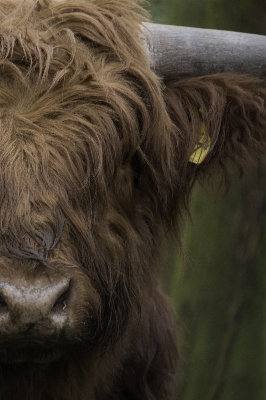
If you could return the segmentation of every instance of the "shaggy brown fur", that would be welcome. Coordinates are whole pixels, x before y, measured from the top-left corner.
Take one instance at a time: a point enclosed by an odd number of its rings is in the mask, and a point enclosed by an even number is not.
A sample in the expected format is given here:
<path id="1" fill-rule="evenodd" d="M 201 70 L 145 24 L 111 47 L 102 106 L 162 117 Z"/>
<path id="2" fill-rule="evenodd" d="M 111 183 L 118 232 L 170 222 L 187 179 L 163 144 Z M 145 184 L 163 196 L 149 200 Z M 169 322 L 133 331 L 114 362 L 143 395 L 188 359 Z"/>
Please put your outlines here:
<path id="1" fill-rule="evenodd" d="M 0 277 L 16 276 L 18 280 L 34 281 L 35 277 L 62 275 L 72 278 L 77 298 L 73 312 L 75 323 L 70 334 L 58 339 L 58 345 L 65 355 L 59 362 L 16 364 L 0 362 L 0 400 L 160 400 L 173 398 L 173 386 L 179 365 L 175 330 L 170 303 L 161 288 L 160 277 L 161 252 L 165 230 L 177 234 L 181 218 L 187 207 L 190 190 L 196 178 L 219 169 L 225 175 L 227 157 L 239 165 L 265 153 L 266 117 L 264 102 L 266 91 L 259 80 L 244 76 L 222 75 L 180 81 L 163 86 L 158 78 L 148 67 L 148 61 L 139 41 L 140 23 L 146 16 L 141 8 L 127 0 L 90 0 L 66 2 L 47 0 L 1 1 L 0 6 L 0 236 L 1 244 Z M 202 118 L 211 139 L 210 153 L 201 165 L 188 162 L 198 140 Z"/>

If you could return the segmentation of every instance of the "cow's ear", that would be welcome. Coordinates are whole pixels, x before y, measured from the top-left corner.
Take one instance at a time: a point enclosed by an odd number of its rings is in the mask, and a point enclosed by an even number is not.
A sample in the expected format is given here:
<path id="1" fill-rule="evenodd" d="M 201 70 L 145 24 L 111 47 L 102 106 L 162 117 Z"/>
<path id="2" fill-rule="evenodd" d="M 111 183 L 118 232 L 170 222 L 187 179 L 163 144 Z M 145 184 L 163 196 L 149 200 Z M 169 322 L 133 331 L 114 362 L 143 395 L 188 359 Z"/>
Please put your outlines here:
<path id="1" fill-rule="evenodd" d="M 189 79 L 169 84 L 165 90 L 165 98 L 170 116 L 175 125 L 177 130 L 181 131 L 182 140 L 180 140 L 179 155 L 182 155 L 181 160 L 184 166 L 191 162 L 194 172 L 194 177 L 190 172 L 191 168 L 187 168 L 187 182 L 199 175 L 203 176 L 217 171 L 221 172 L 223 177 L 227 178 L 227 159 L 231 160 L 242 170 L 244 164 L 252 164 L 261 156 L 265 156 L 266 144 L 266 111 L 265 104 L 266 96 L 265 83 L 256 78 L 249 77 L 244 75 L 223 74 Z"/>
<path id="2" fill-rule="evenodd" d="M 241 75 L 227 74 L 220 74 L 206 77 L 193 78 L 168 84 L 162 89 L 164 106 L 159 95 L 151 101 L 150 123 L 132 160 L 133 169 L 136 176 L 136 186 L 141 206 L 146 209 L 155 220 L 159 218 L 171 229 L 179 226 L 179 219 L 187 208 L 191 189 L 196 179 L 205 179 L 216 172 L 220 173 L 223 180 L 228 181 L 228 162 L 229 158 L 242 171 L 243 165 L 252 164 L 260 157 L 265 155 L 266 147 L 266 111 L 265 107 L 266 91 L 263 82 L 256 78 Z"/>

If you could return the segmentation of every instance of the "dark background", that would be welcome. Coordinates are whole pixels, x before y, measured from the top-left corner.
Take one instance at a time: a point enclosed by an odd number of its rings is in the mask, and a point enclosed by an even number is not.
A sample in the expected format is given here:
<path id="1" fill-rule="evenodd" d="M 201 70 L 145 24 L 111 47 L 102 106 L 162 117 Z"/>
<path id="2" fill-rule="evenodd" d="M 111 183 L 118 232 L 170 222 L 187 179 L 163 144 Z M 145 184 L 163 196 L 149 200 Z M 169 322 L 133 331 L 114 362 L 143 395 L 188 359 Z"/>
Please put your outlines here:
<path id="1" fill-rule="evenodd" d="M 266 197 L 266 168 L 259 164 L 258 170 L 247 169 L 244 179 L 239 180 L 238 173 L 232 168 L 232 186 L 226 197 L 223 189 L 218 190 L 219 182 L 214 181 L 212 189 L 195 188 L 191 203 L 192 225 L 189 221 L 183 235 L 187 255 L 184 267 L 174 245 L 169 244 L 169 252 L 166 264 L 166 286 L 175 304 L 182 338 L 180 342 L 184 367 L 184 382 L 181 393 L 181 400 L 266 400 Z M 266 34 L 266 0 L 153 0 L 147 7 L 150 11 L 154 22 L 188 26 Z"/>

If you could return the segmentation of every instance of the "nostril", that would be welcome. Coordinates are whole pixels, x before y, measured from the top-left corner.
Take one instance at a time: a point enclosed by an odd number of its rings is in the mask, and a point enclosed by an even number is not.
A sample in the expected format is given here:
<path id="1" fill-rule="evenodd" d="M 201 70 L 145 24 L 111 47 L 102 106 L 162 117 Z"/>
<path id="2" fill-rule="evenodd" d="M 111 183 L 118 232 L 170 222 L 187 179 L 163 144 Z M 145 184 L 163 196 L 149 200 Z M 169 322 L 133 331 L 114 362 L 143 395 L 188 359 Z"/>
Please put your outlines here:
<path id="1" fill-rule="evenodd" d="M 6 302 L 2 296 L 0 294 L 0 312 L 6 311 L 8 308 L 8 306 Z"/>
<path id="2" fill-rule="evenodd" d="M 68 302 L 70 291 L 69 286 L 59 297 L 55 302 L 53 306 L 51 311 L 54 312 L 58 312 L 63 311 L 66 309 Z"/>

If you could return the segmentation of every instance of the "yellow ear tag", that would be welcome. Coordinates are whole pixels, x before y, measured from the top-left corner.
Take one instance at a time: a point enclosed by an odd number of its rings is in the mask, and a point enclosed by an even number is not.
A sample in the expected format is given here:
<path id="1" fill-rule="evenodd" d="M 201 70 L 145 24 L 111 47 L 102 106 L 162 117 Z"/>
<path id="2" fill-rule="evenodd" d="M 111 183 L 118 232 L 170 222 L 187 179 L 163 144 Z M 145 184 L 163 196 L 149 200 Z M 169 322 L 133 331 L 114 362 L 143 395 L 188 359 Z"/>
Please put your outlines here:
<path id="1" fill-rule="evenodd" d="M 209 136 L 206 135 L 206 127 L 204 122 L 202 122 L 201 125 L 199 140 L 196 146 L 195 147 L 194 151 L 191 155 L 189 159 L 189 161 L 195 164 L 199 164 L 203 162 L 207 155 L 209 151 L 210 147 L 210 140 Z"/>

